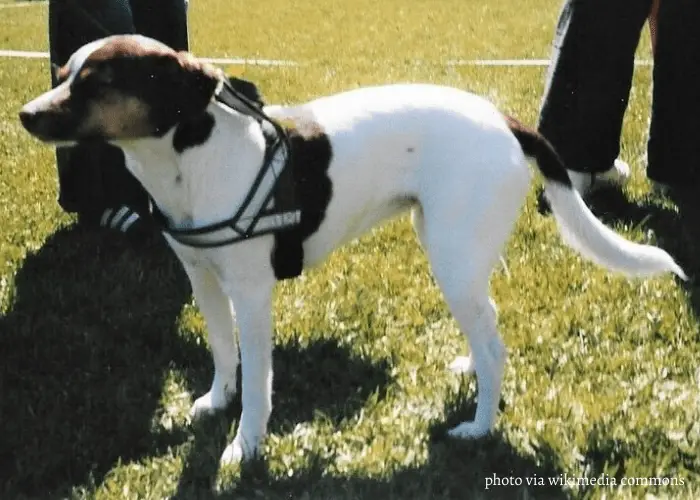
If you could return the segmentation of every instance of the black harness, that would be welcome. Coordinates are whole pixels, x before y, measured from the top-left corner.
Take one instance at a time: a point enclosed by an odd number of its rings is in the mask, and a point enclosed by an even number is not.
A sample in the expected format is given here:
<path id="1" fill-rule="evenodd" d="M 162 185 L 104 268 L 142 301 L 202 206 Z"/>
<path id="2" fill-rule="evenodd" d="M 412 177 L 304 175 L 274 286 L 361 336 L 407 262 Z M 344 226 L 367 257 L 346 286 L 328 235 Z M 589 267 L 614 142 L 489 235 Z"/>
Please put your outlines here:
<path id="1" fill-rule="evenodd" d="M 296 186 L 289 167 L 292 152 L 288 135 L 284 128 L 266 115 L 259 105 L 233 87 L 225 78 L 213 97 L 220 103 L 234 110 L 257 120 L 262 129 L 266 144 L 265 153 L 261 167 L 241 205 L 232 217 L 223 221 L 191 229 L 179 229 L 170 227 L 166 218 L 151 199 L 153 218 L 159 229 L 183 245 L 199 248 L 211 248 L 224 246 L 267 234 L 271 234 L 297 227 L 301 222 L 302 213 L 296 194 Z"/>

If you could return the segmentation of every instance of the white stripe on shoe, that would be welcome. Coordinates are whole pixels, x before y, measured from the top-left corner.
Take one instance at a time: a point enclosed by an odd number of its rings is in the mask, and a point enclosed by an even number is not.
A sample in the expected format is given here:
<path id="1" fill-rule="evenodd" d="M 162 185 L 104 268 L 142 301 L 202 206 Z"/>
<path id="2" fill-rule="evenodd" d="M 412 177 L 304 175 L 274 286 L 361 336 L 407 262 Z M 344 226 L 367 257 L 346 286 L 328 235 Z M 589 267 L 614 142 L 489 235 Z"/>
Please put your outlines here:
<path id="1" fill-rule="evenodd" d="M 105 209 L 100 219 L 100 226 L 103 227 L 118 230 L 122 232 L 127 232 L 134 223 L 140 219 L 139 214 L 127 206 L 123 206 L 116 210 L 112 208 Z"/>
<path id="2" fill-rule="evenodd" d="M 114 211 L 115 210 L 107 208 L 103 213 L 100 220 L 100 226 L 104 227 L 108 227 L 110 221 L 114 213 Z"/>
<path id="3" fill-rule="evenodd" d="M 120 230 L 123 232 L 127 232 L 132 225 L 141 218 L 138 213 L 134 212 L 133 212 L 122 222 Z"/>
<path id="4" fill-rule="evenodd" d="M 122 222 L 132 211 L 129 207 L 123 206 L 112 216 L 108 224 L 108 227 L 121 230 L 120 226 Z"/>

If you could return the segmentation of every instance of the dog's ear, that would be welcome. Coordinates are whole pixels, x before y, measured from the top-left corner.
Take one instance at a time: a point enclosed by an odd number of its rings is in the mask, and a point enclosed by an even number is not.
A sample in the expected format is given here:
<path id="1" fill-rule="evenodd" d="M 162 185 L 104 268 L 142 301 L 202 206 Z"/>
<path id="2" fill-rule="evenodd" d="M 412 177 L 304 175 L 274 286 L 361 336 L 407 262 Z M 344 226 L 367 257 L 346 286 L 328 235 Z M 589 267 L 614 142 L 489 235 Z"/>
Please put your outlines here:
<path id="1" fill-rule="evenodd" d="M 126 67 L 121 71 L 121 75 L 138 74 L 138 78 L 123 77 L 122 87 L 128 88 L 128 93 L 141 99 L 148 109 L 148 120 L 155 136 L 161 136 L 181 122 L 199 119 L 205 112 L 221 80 L 225 78 L 222 71 L 211 65 L 203 63 L 187 52 L 178 52 L 159 48 L 157 50 L 149 51 L 138 57 L 125 57 L 111 64 L 138 65 L 138 69 Z"/>
<path id="2" fill-rule="evenodd" d="M 172 82 L 178 91 L 177 104 L 183 119 L 191 119 L 203 113 L 212 99 L 218 84 L 225 76 L 221 70 L 212 65 L 200 61 L 189 53 L 184 51 L 177 53 L 174 60 L 175 64 L 171 66 L 172 74 Z"/>
<path id="3" fill-rule="evenodd" d="M 213 96 L 220 81 L 224 78 L 223 72 L 211 65 L 203 63 L 187 52 L 164 51 L 141 58 L 141 77 L 133 92 L 141 96 L 148 105 L 150 111 L 149 116 L 155 136 L 160 136 L 179 123 L 199 119 L 205 112 Z"/>
<path id="4" fill-rule="evenodd" d="M 234 77 L 228 77 L 229 81 L 232 87 L 242 94 L 254 103 L 260 108 L 261 108 L 265 105 L 261 95 L 256 85 L 249 81 L 241 79 Z"/>

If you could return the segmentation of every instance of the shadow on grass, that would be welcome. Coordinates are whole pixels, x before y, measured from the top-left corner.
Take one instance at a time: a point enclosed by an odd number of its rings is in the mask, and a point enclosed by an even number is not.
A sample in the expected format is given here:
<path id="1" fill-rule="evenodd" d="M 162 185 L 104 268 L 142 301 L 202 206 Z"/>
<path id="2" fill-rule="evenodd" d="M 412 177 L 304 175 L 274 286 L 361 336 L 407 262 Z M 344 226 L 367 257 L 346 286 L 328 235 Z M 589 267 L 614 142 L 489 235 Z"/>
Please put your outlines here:
<path id="1" fill-rule="evenodd" d="M 264 498 L 270 500 L 311 499 L 356 500 L 363 499 L 403 500 L 422 499 L 430 500 L 496 498 L 538 498 L 555 499 L 569 497 L 562 484 L 550 484 L 549 478 L 562 478 L 564 468 L 560 463 L 559 455 L 547 446 L 538 447 L 531 456 L 527 456 L 513 446 L 499 433 L 474 441 L 459 441 L 446 437 L 445 430 L 464 420 L 473 418 L 475 406 L 472 397 L 464 395 L 455 403 L 449 403 L 454 409 L 446 421 L 431 427 L 429 459 L 418 467 L 401 468 L 379 477 L 333 473 L 332 461 L 310 451 L 306 457 L 310 465 L 289 477 L 285 475 L 272 477 L 264 458 L 243 465 L 239 477 L 217 490 L 214 485 L 218 467 L 218 455 L 211 452 L 212 448 L 193 453 L 189 457 L 198 456 L 200 460 L 190 461 L 181 479 L 176 499 L 217 499 Z M 221 453 L 225 444 L 226 425 L 207 423 L 209 446 L 219 443 Z M 197 477 L 189 476 L 187 471 L 196 469 L 200 472 Z M 506 485 L 511 480 L 521 484 Z M 219 433 L 216 437 L 212 435 L 212 429 Z M 205 443 L 204 439 L 197 438 L 198 443 Z M 488 486 L 487 480 L 496 481 Z"/>
<path id="2" fill-rule="evenodd" d="M 372 364 L 360 359 L 348 349 L 338 346 L 333 340 L 320 340 L 304 346 L 294 342 L 274 348 L 273 411 L 268 428 L 269 433 L 282 434 L 290 433 L 297 424 L 312 421 L 319 412 L 325 419 L 336 424 L 357 413 L 366 403 L 369 396 L 375 393 L 381 400 L 390 382 L 388 362 Z M 241 410 L 240 397 L 237 397 L 229 409 L 221 414 L 207 417 L 193 425 L 195 436 L 187 453 L 175 498 L 186 499 L 210 496 L 219 470 L 219 460 L 224 449 L 233 435 L 232 421 L 239 418 Z M 200 392 L 207 389 L 210 382 L 210 372 L 200 372 L 189 378 L 193 384 L 192 392 Z"/>
<path id="3" fill-rule="evenodd" d="M 27 256 L 15 279 L 15 296 L 9 312 L 0 321 L 0 395 L 0 413 L 3 435 L 0 444 L 0 497 L 16 498 L 22 495 L 42 497 L 64 494 L 73 486 L 100 482 L 106 473 L 118 460 L 129 461 L 183 441 L 183 435 L 153 433 L 151 420 L 161 395 L 164 375 L 170 366 L 208 363 L 206 349 L 183 341 L 176 333 L 176 319 L 190 295 L 189 285 L 174 256 L 159 237 L 134 245 L 116 234 L 89 233 L 70 228 L 57 232 L 35 253 Z"/>
<path id="4" fill-rule="evenodd" d="M 539 450 L 535 457 L 526 457 L 516 451 L 505 442 L 501 436 L 497 435 L 472 444 L 444 440 L 432 444 L 429 459 L 421 466 L 396 471 L 388 477 L 336 476 L 327 474 L 328 464 L 317 458 L 312 458 L 312 468 L 290 478 L 281 478 L 271 481 L 266 478 L 264 472 L 244 474 L 236 490 L 219 493 L 216 498 L 222 500 L 242 498 L 264 498 L 272 500 L 303 499 L 363 500 L 368 499 L 398 500 L 537 499 L 564 499 L 570 497 L 560 485 L 537 485 L 540 480 L 547 482 L 549 477 L 558 478 L 562 473 L 545 461 L 555 455 L 549 450 Z M 519 485 L 505 485 L 509 481 L 519 481 Z M 494 482 L 487 486 L 487 479 Z M 527 485 L 528 478 L 534 485 Z"/>
<path id="5" fill-rule="evenodd" d="M 191 296 L 190 285 L 176 257 L 159 235 L 137 245 L 111 233 L 90 233 L 69 229 L 57 232 L 36 253 L 28 255 L 16 276 L 11 309 L 0 320 L 0 418 L 3 434 L 0 451 L 0 498 L 50 498 L 67 496 L 73 487 L 97 488 L 117 462 L 127 463 L 161 455 L 176 447 L 178 454 L 187 451 L 181 482 L 198 484 L 204 473 L 218 467 L 219 457 L 232 430 L 231 422 L 240 416 L 240 397 L 227 412 L 188 428 L 163 429 L 155 422 L 166 376 L 170 370 L 183 374 L 194 397 L 206 392 L 212 379 L 212 364 L 209 350 L 190 335 L 178 334 L 178 317 Z M 338 421 L 358 411 L 372 392 L 385 390 L 389 379 L 387 366 L 367 363 L 332 341 L 321 341 L 302 346 L 293 343 L 275 347 L 275 410 L 269 428 L 274 432 L 286 432 L 285 423 L 312 420 L 316 411 Z"/>
<path id="6" fill-rule="evenodd" d="M 190 296 L 189 285 L 175 257 L 160 239 L 135 247 L 111 235 L 89 234 L 68 230 L 55 234 L 37 253 L 27 257 L 15 280 L 16 295 L 10 312 L 0 320 L 0 418 L 3 430 L 0 455 L 0 498 L 45 497 L 65 494 L 72 487 L 100 483 L 117 461 L 128 462 L 163 453 L 169 447 L 187 445 L 178 491 L 179 498 L 310 498 L 355 499 L 564 498 L 567 494 L 561 485 L 497 487 L 485 490 L 488 478 L 557 478 L 567 470 L 556 451 L 544 446 L 525 454 L 500 434 L 474 442 L 458 442 L 444 438 L 444 431 L 453 424 L 473 417 L 473 399 L 458 401 L 446 422 L 434 426 L 428 460 L 418 467 L 400 468 L 382 477 L 334 474 L 332 465 L 322 456 L 309 457 L 310 466 L 290 477 L 270 477 L 263 462 L 245 468 L 234 486 L 217 494 L 212 489 L 219 467 L 218 460 L 232 433 L 231 422 L 240 415 L 240 399 L 224 414 L 204 420 L 190 430 L 159 431 L 151 424 L 161 397 L 164 376 L 171 368 L 185 373 L 194 395 L 202 394 L 210 384 L 211 360 L 207 349 L 177 333 L 177 317 Z M 312 420 L 317 410 L 337 422 L 359 410 L 374 391 L 382 392 L 390 383 L 388 366 L 368 364 L 332 341 L 319 341 L 306 346 L 288 344 L 275 348 L 275 407 L 269 429 L 275 433 L 288 433 L 294 423 Z M 688 267 L 678 233 L 681 224 L 675 211 L 653 203 L 632 204 L 615 191 L 592 200 L 595 212 L 607 223 L 617 220 L 654 229 L 660 244 Z M 619 444 L 592 436 L 585 454 L 593 473 L 605 471 Z"/>
<path id="7" fill-rule="evenodd" d="M 591 477 L 602 477 L 610 484 L 620 485 L 631 479 L 641 481 L 637 484 L 638 488 L 634 493 L 639 497 L 655 495 L 667 495 L 671 492 L 681 493 L 677 488 L 695 481 L 700 471 L 696 456 L 688 446 L 684 447 L 668 438 L 667 433 L 659 429 L 646 429 L 628 434 L 623 438 L 613 438 L 611 430 L 603 423 L 596 423 L 588 436 L 587 450 L 584 459 Z M 663 468 L 659 467 L 656 478 L 649 478 L 639 472 L 640 457 L 654 464 L 664 464 Z M 582 494 L 592 493 L 596 487 L 590 486 L 581 489 Z"/>

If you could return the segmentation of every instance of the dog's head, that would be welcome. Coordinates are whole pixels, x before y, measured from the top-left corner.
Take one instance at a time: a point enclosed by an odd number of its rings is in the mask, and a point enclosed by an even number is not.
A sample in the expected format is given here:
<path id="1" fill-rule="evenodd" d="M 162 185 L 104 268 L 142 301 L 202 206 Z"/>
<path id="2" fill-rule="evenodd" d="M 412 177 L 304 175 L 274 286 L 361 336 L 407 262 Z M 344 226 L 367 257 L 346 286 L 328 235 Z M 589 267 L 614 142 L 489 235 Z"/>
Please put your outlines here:
<path id="1" fill-rule="evenodd" d="M 59 143 L 74 143 L 92 140 L 117 142 L 123 140 L 161 136 L 180 122 L 194 118 L 205 111 L 223 75 L 221 71 L 209 65 L 203 64 L 186 52 L 176 52 L 160 42 L 138 35 L 117 35 L 92 42 L 82 47 L 73 54 L 66 65 L 56 70 L 57 86 L 25 105 L 19 114 L 22 124 L 33 135 L 46 142 Z"/>

